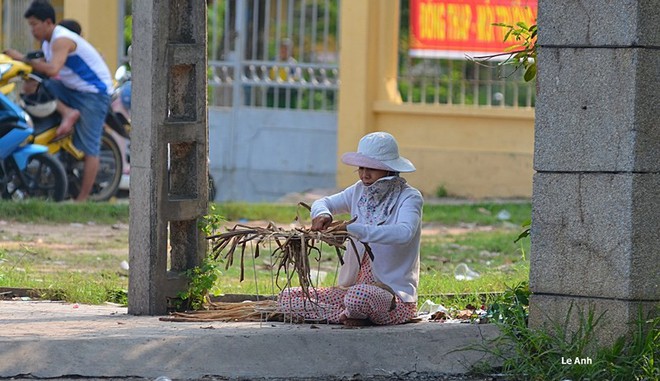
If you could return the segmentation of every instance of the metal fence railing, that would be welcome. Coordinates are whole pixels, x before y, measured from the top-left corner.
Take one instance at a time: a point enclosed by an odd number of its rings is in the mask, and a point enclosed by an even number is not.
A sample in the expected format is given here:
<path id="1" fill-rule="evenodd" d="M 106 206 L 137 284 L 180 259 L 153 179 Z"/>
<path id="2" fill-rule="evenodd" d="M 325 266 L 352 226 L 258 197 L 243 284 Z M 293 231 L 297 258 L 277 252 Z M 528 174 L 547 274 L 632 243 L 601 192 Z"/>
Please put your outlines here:
<path id="1" fill-rule="evenodd" d="M 409 0 L 400 0 L 399 61 L 398 84 L 400 94 L 403 101 L 410 104 L 429 104 L 521 108 L 530 108 L 535 106 L 535 81 L 525 82 L 523 78 L 523 70 L 517 70 L 511 65 L 499 65 L 497 60 L 484 61 L 476 57 L 467 57 L 463 59 L 433 58 L 421 58 L 413 57 L 408 53 L 410 25 Z"/>
<path id="2" fill-rule="evenodd" d="M 208 0 L 208 63 L 209 105 L 230 107 L 235 105 L 257 107 L 320 110 L 336 110 L 339 90 L 339 66 L 340 0 Z M 529 108 L 535 105 L 535 82 L 524 82 L 522 70 L 517 71 L 511 66 L 498 66 L 497 62 L 479 63 L 472 60 L 421 58 L 411 57 L 407 51 L 409 13 L 405 10 L 409 0 L 401 0 L 401 17 L 398 85 L 401 97 L 405 103 L 455 105 L 520 108 Z M 15 48 L 21 51 L 32 50 L 36 45 L 22 14 L 32 0 L 6 0 L 2 2 L 2 28 L 3 48 Z M 130 2 L 119 0 L 122 18 L 131 14 Z M 125 52 L 122 38 L 121 55 Z"/>
<path id="3" fill-rule="evenodd" d="M 516 70 L 511 66 L 499 66 L 495 63 L 480 63 L 469 60 L 435 59 L 426 59 L 412 58 L 403 53 L 403 63 L 400 67 L 398 81 L 399 90 L 403 101 L 407 103 L 505 107 L 519 108 L 526 107 L 533 107 L 535 103 L 535 82 L 525 82 L 523 78 L 523 70 Z"/>
<path id="4" fill-rule="evenodd" d="M 22 52 L 34 50 L 38 47 L 37 42 L 32 36 L 27 21 L 23 16 L 32 1 L 30 0 L 5 0 L 1 2 L 2 6 L 2 50 L 12 48 Z"/>
<path id="5" fill-rule="evenodd" d="M 320 110 L 336 110 L 339 84 L 338 54 L 339 24 L 339 0 L 214 0 L 209 2 L 209 105 L 222 106 L 240 106 Z"/>

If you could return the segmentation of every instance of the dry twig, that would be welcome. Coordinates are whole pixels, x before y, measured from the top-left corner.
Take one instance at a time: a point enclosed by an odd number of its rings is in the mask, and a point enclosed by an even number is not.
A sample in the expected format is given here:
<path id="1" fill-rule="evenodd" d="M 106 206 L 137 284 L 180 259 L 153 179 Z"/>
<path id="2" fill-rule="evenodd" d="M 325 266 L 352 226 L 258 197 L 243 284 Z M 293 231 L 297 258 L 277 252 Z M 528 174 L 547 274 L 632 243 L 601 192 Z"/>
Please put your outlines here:
<path id="1" fill-rule="evenodd" d="M 217 302 L 208 304 L 206 310 L 202 310 L 182 312 L 175 312 L 166 317 L 161 317 L 160 321 L 185 322 L 196 322 L 219 321 L 229 322 L 242 321 L 254 322 L 265 321 L 283 321 L 283 315 L 277 311 L 277 302 L 269 300 L 263 301 L 236 303 L 227 303 Z"/>

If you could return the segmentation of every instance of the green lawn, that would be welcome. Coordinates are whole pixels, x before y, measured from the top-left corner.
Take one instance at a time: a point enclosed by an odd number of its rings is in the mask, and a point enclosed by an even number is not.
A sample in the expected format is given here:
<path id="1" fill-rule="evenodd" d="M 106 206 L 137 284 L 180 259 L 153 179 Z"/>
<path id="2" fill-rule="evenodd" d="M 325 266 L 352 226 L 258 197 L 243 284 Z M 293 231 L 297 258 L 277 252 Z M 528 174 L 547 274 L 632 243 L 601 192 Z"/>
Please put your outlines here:
<path id="1" fill-rule="evenodd" d="M 469 301 L 480 299 L 482 294 L 503 291 L 506 287 L 528 279 L 529 269 L 529 239 L 513 242 L 522 230 L 521 225 L 531 217 L 531 203 L 483 203 L 465 205 L 425 205 L 424 210 L 424 229 L 421 253 L 420 303 L 427 299 L 447 303 L 447 294 Z M 17 237 L 4 237 L 0 242 L 0 287 L 38 288 L 46 291 L 45 296 L 83 303 L 100 303 L 104 301 L 123 301 L 127 287 L 127 277 L 116 270 L 120 252 L 127 253 L 127 232 L 112 241 L 103 240 L 89 243 L 83 250 L 73 253 L 51 252 L 27 238 L 18 245 L 10 246 L 8 241 Z M 94 203 L 78 204 L 29 201 L 20 203 L 0 201 L 0 219 L 8 223 L 16 222 L 52 225 L 85 224 L 107 225 L 128 224 L 129 208 L 128 203 Z M 217 293 L 239 293 L 271 295 L 280 291 L 275 281 L 281 286 L 286 285 L 286 276 L 275 277 L 270 265 L 269 249 L 262 248 L 260 258 L 253 260 L 250 249 L 245 252 L 245 281 L 239 282 L 240 268 L 237 263 L 225 270 L 225 263 L 220 264 L 222 274 L 213 291 Z M 299 214 L 303 224 L 309 224 L 308 212 L 294 205 L 230 203 L 214 204 L 214 212 L 226 220 L 241 221 L 248 225 L 257 221 L 272 221 L 285 227 Z M 338 262 L 333 248 L 325 247 L 319 261 L 313 259 L 312 263 L 321 285 L 333 285 Z M 480 275 L 474 280 L 456 280 L 454 271 L 461 262 Z M 511 217 L 506 220 L 499 220 L 500 211 L 506 211 Z M 92 268 L 86 271 L 71 271 L 80 268 Z"/>

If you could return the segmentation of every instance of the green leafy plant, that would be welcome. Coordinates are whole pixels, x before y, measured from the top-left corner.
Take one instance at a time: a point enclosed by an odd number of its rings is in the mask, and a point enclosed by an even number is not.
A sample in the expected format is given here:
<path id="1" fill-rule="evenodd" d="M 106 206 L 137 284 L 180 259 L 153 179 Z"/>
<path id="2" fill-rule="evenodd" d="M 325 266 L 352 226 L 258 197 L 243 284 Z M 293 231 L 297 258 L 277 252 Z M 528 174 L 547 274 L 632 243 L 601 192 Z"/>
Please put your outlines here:
<path id="1" fill-rule="evenodd" d="M 525 238 L 529 237 L 531 230 L 531 219 L 524 221 L 524 223 L 520 226 L 524 229 L 518 236 L 514 241 L 514 243 L 516 243 L 521 240 Z"/>
<path id="2" fill-rule="evenodd" d="M 534 80 L 537 73 L 537 40 L 538 28 L 536 24 L 532 25 L 528 25 L 524 22 L 519 22 L 514 25 L 503 23 L 492 23 L 493 26 L 501 27 L 507 29 L 503 39 L 505 42 L 511 39 L 517 43 L 507 48 L 504 52 L 492 55 L 476 57 L 476 62 L 483 63 L 498 57 L 507 57 L 497 66 L 513 66 L 517 70 L 523 67 L 524 73 L 523 77 L 526 82 Z"/>
<path id="3" fill-rule="evenodd" d="M 441 185 L 436 188 L 435 196 L 439 198 L 443 198 L 448 197 L 449 194 L 445 186 L 443 185 Z"/>
<path id="4" fill-rule="evenodd" d="M 475 364 L 472 369 L 473 373 L 480 375 L 487 375 L 495 372 L 506 376 L 506 380 L 542 380 L 559 379 L 586 380 L 657 380 L 660 375 L 657 359 L 660 354 L 660 319 L 657 315 L 657 310 L 651 314 L 655 318 L 645 318 L 640 310 L 635 331 L 631 337 L 621 336 L 610 346 L 601 346 L 597 340 L 596 329 L 607 318 L 606 313 L 596 314 L 592 308 L 586 310 L 571 305 L 563 321 L 551 321 L 544 327 L 532 328 L 527 325 L 527 305 L 529 292 L 525 285 L 520 285 L 509 290 L 502 295 L 501 300 L 492 304 L 488 315 L 500 329 L 501 335 L 477 347 L 466 348 L 481 351 L 492 357 L 487 361 Z M 577 323 L 569 324 L 572 316 L 577 316 Z M 584 361 L 575 366 L 575 359 L 580 359 Z"/>
<path id="5" fill-rule="evenodd" d="M 513 65 L 517 68 L 524 67 L 524 78 L 527 82 L 531 81 L 536 77 L 537 69 L 536 59 L 537 55 L 537 46 L 536 44 L 538 29 L 536 24 L 528 26 L 525 22 L 519 22 L 514 25 L 503 23 L 495 23 L 494 25 L 508 29 L 504 37 L 504 42 L 511 38 L 516 41 L 516 44 L 508 48 L 504 55 L 508 55 L 507 59 L 500 64 L 502 65 Z"/>
<path id="6" fill-rule="evenodd" d="M 198 228 L 207 236 L 215 234 L 223 225 L 226 221 L 226 219 L 220 215 L 215 212 L 216 208 L 214 204 L 209 204 L 209 214 L 203 216 L 198 223 Z"/>
<path id="7" fill-rule="evenodd" d="M 176 310 L 198 310 L 203 308 L 205 303 L 209 302 L 209 295 L 214 290 L 217 281 L 222 274 L 219 267 L 221 260 L 213 259 L 209 252 L 200 265 L 192 268 L 185 271 L 185 275 L 188 279 L 188 288 L 177 295 L 179 299 L 174 302 Z M 221 229 L 226 220 L 220 215 L 215 213 L 215 207 L 212 203 L 209 207 L 210 213 L 202 217 L 198 223 L 198 228 L 207 236 L 213 235 Z"/>
<path id="8" fill-rule="evenodd" d="M 531 294 L 528 282 L 522 282 L 512 287 L 508 287 L 500 298 L 490 304 L 487 313 L 488 320 L 505 324 L 520 325 L 527 325 L 528 320 L 529 298 Z"/>
<path id="9" fill-rule="evenodd" d="M 177 310 L 190 310 L 188 309 L 198 310 L 203 308 L 205 303 L 209 303 L 209 294 L 213 289 L 218 279 L 222 274 L 219 267 L 221 262 L 213 259 L 209 256 L 203 260 L 201 265 L 185 271 L 185 275 L 189 280 L 188 289 L 178 294 L 179 301 L 175 302 L 175 306 Z"/>
<path id="10" fill-rule="evenodd" d="M 107 295 L 106 299 L 110 302 L 119 304 L 123 305 L 127 305 L 128 303 L 128 291 L 125 289 L 111 289 L 107 291 Z"/>

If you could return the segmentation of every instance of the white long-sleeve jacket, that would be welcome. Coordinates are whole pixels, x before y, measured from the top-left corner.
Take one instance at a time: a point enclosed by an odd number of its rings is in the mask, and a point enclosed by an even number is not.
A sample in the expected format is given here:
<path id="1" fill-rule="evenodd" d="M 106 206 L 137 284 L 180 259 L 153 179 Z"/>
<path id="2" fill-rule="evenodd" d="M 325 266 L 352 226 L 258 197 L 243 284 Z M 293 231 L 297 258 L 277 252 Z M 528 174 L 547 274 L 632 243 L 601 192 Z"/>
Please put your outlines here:
<path id="1" fill-rule="evenodd" d="M 420 262 L 419 256 L 420 248 L 423 197 L 418 190 L 406 184 L 396 202 L 388 213 L 385 223 L 377 225 L 362 224 L 357 205 L 365 186 L 359 181 L 342 191 L 336 194 L 319 199 L 312 204 L 311 214 L 312 218 L 325 213 L 332 215 L 348 212 L 353 217 L 357 215 L 357 221 L 347 226 L 347 230 L 361 241 L 369 244 L 374 255 L 372 270 L 377 280 L 391 287 L 404 302 L 416 302 Z M 348 287 L 355 284 L 359 269 L 359 262 L 350 243 L 344 255 L 344 265 L 339 269 L 338 286 Z M 360 261 L 365 254 L 363 246 L 358 244 L 358 252 Z"/>

